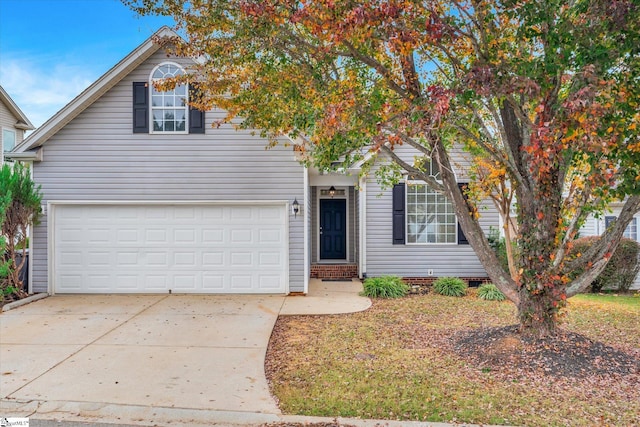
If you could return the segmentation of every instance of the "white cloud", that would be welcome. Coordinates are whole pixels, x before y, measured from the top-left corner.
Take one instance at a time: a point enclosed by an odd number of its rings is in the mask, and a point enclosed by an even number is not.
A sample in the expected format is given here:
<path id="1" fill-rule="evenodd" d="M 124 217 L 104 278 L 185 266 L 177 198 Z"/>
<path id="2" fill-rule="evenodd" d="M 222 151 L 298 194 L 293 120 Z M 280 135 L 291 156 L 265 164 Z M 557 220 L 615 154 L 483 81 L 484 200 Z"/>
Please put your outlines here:
<path id="1" fill-rule="evenodd" d="M 37 128 L 41 125 L 98 78 L 100 74 L 87 65 L 54 63 L 50 58 L 6 58 L 10 55 L 3 55 L 3 61 L 0 61 L 0 83 L 20 108 Z"/>

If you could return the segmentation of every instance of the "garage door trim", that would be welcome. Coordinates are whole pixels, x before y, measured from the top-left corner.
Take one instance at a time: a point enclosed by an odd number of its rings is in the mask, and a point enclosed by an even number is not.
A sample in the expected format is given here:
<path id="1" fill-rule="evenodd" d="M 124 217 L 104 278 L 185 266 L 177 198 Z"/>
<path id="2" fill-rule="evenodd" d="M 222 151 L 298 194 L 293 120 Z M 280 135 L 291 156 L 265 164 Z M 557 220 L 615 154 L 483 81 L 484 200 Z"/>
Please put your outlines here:
<path id="1" fill-rule="evenodd" d="M 248 206 L 253 207 L 272 206 L 284 209 L 284 246 L 283 250 L 285 255 L 284 262 L 284 274 L 285 288 L 284 293 L 288 295 L 290 288 L 289 278 L 290 268 L 290 225 L 289 214 L 291 209 L 289 200 L 219 200 L 213 201 L 191 200 L 156 200 L 150 201 L 128 200 L 75 200 L 71 201 L 61 200 L 49 200 L 46 205 L 46 209 L 43 213 L 47 215 L 47 237 L 48 241 L 47 250 L 47 261 L 48 293 L 52 296 L 56 291 L 55 274 L 55 252 L 56 208 L 60 206 L 71 205 L 94 206 L 222 206 Z"/>

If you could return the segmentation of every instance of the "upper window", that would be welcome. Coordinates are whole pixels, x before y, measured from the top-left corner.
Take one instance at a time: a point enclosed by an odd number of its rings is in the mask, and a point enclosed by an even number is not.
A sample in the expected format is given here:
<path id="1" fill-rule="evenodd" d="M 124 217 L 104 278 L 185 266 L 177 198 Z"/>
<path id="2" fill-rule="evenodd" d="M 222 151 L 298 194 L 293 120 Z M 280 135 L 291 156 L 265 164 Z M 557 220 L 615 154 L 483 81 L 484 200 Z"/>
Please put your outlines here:
<path id="1" fill-rule="evenodd" d="M 454 210 L 452 205 L 444 195 L 434 190 L 424 183 L 407 182 L 407 209 L 406 213 L 407 227 L 407 243 L 457 243 L 457 224 Z M 439 172 L 434 164 L 431 162 L 426 165 L 432 177 L 439 180 Z"/>
<path id="2" fill-rule="evenodd" d="M 151 106 L 150 110 L 153 132 L 171 132 L 186 133 L 188 129 L 187 119 L 188 115 L 188 89 L 186 84 L 177 85 L 174 89 L 166 91 L 161 91 L 156 89 L 152 83 L 168 78 L 176 77 L 185 73 L 178 65 L 171 63 L 166 63 L 157 67 L 153 72 L 151 76 Z"/>
<path id="3" fill-rule="evenodd" d="M 623 237 L 638 241 L 637 226 L 637 219 L 635 216 L 628 225 L 623 233 Z M 615 216 L 605 216 L 605 227 L 608 228 L 618 218 Z"/>
<path id="4" fill-rule="evenodd" d="M 3 129 L 2 132 L 2 144 L 3 152 L 7 152 L 12 151 L 16 144 L 16 133 L 14 130 L 8 129 Z"/>

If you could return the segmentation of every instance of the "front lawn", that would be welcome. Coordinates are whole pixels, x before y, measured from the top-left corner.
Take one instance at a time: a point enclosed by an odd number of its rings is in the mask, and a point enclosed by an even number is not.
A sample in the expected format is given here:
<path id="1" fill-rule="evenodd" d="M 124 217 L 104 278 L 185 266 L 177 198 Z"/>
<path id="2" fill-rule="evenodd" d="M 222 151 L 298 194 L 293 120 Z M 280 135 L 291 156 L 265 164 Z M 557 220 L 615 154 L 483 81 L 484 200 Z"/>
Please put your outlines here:
<path id="1" fill-rule="evenodd" d="M 509 326 L 514 323 L 515 309 L 511 303 L 483 301 L 474 296 L 455 298 L 430 294 L 391 300 L 375 300 L 371 310 L 351 315 L 281 317 L 278 321 L 268 350 L 266 368 L 273 394 L 277 397 L 283 412 L 293 414 L 409 420 L 440 421 L 536 426 L 640 425 L 640 401 L 637 394 L 640 387 L 640 298 L 587 296 L 571 299 L 560 339 L 544 347 L 522 341 Z"/>

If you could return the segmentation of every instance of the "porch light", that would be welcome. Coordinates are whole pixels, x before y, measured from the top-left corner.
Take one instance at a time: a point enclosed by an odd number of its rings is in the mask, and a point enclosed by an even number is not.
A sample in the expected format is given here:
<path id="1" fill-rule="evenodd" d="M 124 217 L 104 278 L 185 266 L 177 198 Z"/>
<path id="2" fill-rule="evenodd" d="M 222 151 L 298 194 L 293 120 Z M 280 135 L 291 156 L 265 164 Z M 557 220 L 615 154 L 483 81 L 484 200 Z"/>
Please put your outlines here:
<path id="1" fill-rule="evenodd" d="M 300 211 L 300 206 L 298 200 L 297 202 L 297 198 L 295 198 L 292 204 L 292 210 L 294 214 L 294 217 L 297 217 L 297 215 Z"/>
<path id="2" fill-rule="evenodd" d="M 332 185 L 329 189 L 329 195 L 333 198 L 335 196 L 336 192 L 336 188 L 333 186 Z"/>

